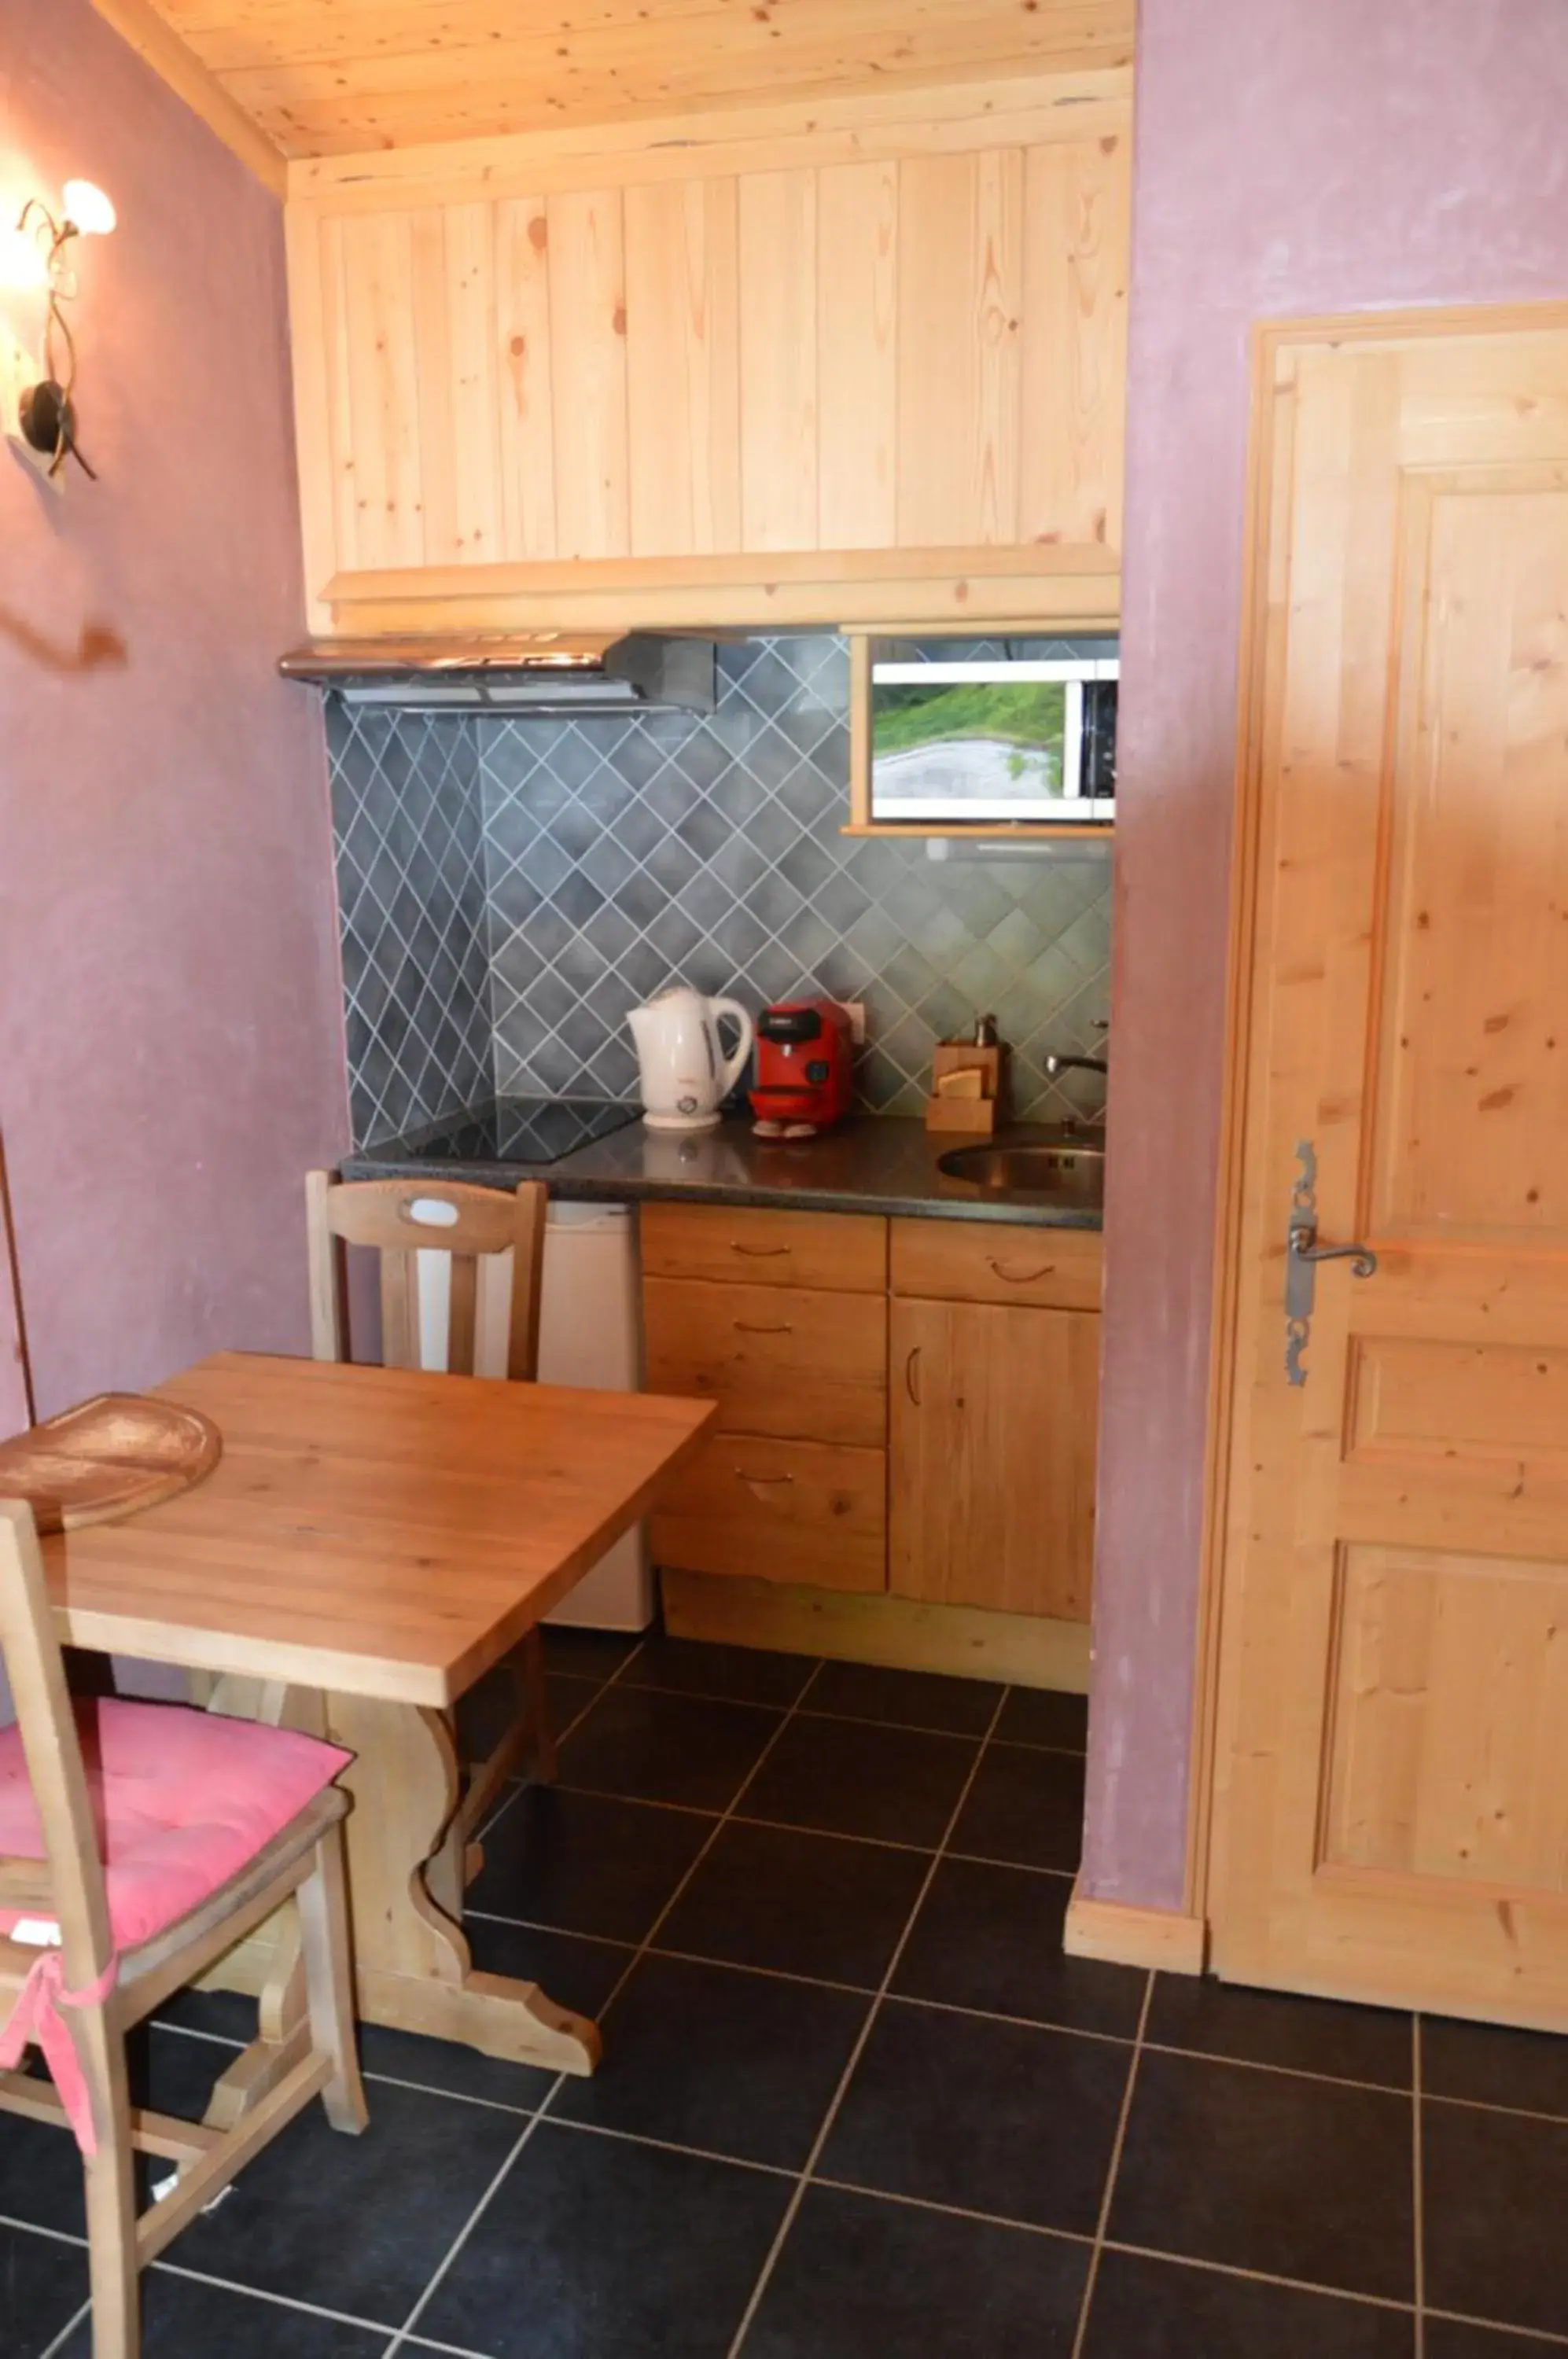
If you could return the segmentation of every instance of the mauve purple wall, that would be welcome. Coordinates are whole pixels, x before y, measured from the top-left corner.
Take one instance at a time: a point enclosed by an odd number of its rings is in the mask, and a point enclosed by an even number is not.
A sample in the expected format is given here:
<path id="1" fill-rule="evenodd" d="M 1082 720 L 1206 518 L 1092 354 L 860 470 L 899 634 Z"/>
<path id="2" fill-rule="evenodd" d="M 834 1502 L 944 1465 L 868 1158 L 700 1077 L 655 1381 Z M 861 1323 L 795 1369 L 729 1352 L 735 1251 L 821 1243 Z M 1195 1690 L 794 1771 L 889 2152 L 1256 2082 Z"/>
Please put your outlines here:
<path id="1" fill-rule="evenodd" d="M 347 1146 L 347 1120 L 323 734 L 316 698 L 275 679 L 275 658 L 301 630 L 301 571 L 294 484 L 280 206 L 82 0 L 0 0 L 0 208 L 8 221 L 29 192 L 57 201 L 68 175 L 101 181 L 120 211 L 114 238 L 88 242 L 80 260 L 81 434 L 101 482 L 71 472 L 60 502 L 0 443 L 0 1112 L 38 1414 L 103 1386 L 143 1386 L 217 1345 L 302 1350 L 308 1342 L 300 1175 Z M 0 320 L 32 330 L 37 301 L 0 291 Z"/>
<path id="2" fill-rule="evenodd" d="M 1098 1897 L 1179 1908 L 1183 1890 L 1220 1097 L 1251 323 L 1258 319 L 1408 305 L 1568 297 L 1568 8 L 1563 0 L 1141 0 L 1138 58 L 1127 492 L 1107 1239 L 1108 1287 L 1085 1888 Z"/>

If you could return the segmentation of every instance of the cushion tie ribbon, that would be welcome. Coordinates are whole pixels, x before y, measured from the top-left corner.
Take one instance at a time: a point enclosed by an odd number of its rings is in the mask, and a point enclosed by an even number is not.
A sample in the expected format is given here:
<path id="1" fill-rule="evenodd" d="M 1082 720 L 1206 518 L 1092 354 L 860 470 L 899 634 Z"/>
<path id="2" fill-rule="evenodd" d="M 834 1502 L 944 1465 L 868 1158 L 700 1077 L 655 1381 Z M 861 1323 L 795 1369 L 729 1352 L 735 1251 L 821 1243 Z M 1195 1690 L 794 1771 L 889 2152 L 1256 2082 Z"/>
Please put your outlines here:
<path id="1" fill-rule="evenodd" d="M 42 1953 L 25 1979 L 9 2017 L 0 2033 L 0 2071 L 15 2068 L 29 2040 L 38 2044 L 82 2153 L 89 2158 L 97 2153 L 98 2139 L 90 2094 L 73 2038 L 59 2009 L 101 2006 L 114 1986 L 120 1963 L 116 1953 L 98 1980 L 89 1988 L 75 1993 L 65 1989 L 62 1953 L 53 1947 Z"/>

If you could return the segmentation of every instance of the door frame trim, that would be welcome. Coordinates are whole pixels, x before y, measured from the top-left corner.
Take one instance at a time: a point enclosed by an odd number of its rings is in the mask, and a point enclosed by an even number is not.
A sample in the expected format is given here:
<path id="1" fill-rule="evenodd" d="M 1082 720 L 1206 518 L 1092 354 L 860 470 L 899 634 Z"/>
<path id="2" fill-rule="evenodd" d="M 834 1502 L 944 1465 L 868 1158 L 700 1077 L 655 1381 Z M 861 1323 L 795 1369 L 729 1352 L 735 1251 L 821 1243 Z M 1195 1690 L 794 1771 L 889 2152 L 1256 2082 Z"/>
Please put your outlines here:
<path id="1" fill-rule="evenodd" d="M 1280 355 L 1293 346 L 1568 330 L 1568 302 L 1558 301 L 1444 307 L 1259 321 L 1253 326 L 1239 655 L 1236 774 L 1229 904 L 1225 1058 L 1219 1145 L 1203 1523 L 1191 1739 L 1184 1913 L 1207 1924 L 1214 1815 L 1223 1597 L 1237 1314 L 1242 1276 L 1239 1256 L 1248 1103 L 1247 1083 L 1253 1034 L 1262 779 L 1262 734 L 1269 530 L 1280 486 L 1275 480 Z"/>

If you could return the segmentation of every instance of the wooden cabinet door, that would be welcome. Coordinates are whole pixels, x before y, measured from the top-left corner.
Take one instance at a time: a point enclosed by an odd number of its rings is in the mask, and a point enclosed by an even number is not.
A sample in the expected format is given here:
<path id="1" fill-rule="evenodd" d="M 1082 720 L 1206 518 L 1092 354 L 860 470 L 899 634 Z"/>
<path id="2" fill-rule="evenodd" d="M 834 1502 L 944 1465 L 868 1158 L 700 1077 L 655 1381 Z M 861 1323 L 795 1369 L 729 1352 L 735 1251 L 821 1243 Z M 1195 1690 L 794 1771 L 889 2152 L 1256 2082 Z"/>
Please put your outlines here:
<path id="1" fill-rule="evenodd" d="M 1258 847 L 1236 1231 L 1211 1919 L 1217 1968 L 1236 1979 L 1568 2029 L 1568 309 L 1354 324 L 1345 335 L 1279 336 L 1264 379 L 1248 831 Z M 1376 1270 L 1323 1262 L 1309 1305 L 1288 1234 L 1312 1222 L 1323 1245 L 1373 1247 Z"/>
<path id="2" fill-rule="evenodd" d="M 911 99 L 862 95 L 853 126 L 819 124 L 809 106 L 580 136 L 562 151 L 554 134 L 454 150 L 442 173 L 393 154 L 318 164 L 289 198 L 289 261 L 307 583 L 314 630 L 350 636 L 468 629 L 745 624 L 1002 616 L 1114 620 L 1117 609 L 1130 181 L 1129 87 L 1119 71 L 1093 90 L 1049 71 L 1011 82 L 1004 130 L 990 91 L 961 82 Z"/>
<path id="3" fill-rule="evenodd" d="M 1093 1554 L 1100 1321 L 1096 1313 L 898 1299 L 891 1306 L 890 1589 L 926 1602 L 1079 1620 L 1088 1619 Z"/>

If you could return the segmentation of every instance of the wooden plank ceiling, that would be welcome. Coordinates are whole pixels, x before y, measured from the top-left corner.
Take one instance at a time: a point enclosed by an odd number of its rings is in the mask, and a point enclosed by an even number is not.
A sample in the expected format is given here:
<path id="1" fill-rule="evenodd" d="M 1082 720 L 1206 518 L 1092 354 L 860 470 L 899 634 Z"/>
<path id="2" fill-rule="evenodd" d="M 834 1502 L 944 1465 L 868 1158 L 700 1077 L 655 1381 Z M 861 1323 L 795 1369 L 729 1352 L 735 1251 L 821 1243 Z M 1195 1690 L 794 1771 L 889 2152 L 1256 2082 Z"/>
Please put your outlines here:
<path id="1" fill-rule="evenodd" d="M 248 118 L 286 157 L 309 158 L 498 134 L 677 114 L 724 106 L 1009 73 L 1127 65 L 1132 59 L 1134 0 L 153 0 L 158 11 Z"/>

